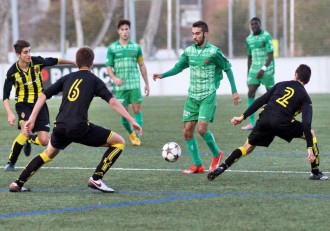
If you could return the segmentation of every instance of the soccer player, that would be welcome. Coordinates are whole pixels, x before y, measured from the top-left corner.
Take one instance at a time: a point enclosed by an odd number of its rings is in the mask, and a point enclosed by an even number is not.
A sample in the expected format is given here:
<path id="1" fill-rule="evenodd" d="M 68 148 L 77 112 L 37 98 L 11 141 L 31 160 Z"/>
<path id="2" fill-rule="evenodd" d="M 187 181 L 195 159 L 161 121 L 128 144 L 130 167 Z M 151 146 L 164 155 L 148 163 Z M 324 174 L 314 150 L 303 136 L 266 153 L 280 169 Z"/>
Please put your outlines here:
<path id="1" fill-rule="evenodd" d="M 110 92 L 105 85 L 103 81 L 96 76 L 90 71 L 93 65 L 94 53 L 89 47 L 81 47 L 76 54 L 76 62 L 79 68 L 79 71 L 71 73 L 61 78 L 40 95 L 31 114 L 29 119 L 26 123 L 24 129 L 28 132 L 32 131 L 38 115 L 46 100 L 63 91 L 62 101 L 53 130 L 50 141 L 46 150 L 32 160 L 23 171 L 17 180 L 10 185 L 9 191 L 14 192 L 28 191 L 23 186 L 26 181 L 43 165 L 53 159 L 60 151 L 64 149 L 73 142 L 95 147 L 103 146 L 107 148 L 92 177 L 89 178 L 88 185 L 90 188 L 110 193 L 115 191 L 103 183 L 102 179 L 105 174 L 118 158 L 124 149 L 125 145 L 125 140 L 118 134 L 113 131 L 89 122 L 88 117 L 88 110 L 92 100 L 95 96 L 100 97 L 104 100 L 118 113 L 130 122 L 133 128 L 136 129 L 142 136 L 142 130 L 121 104 Z"/>
<path id="2" fill-rule="evenodd" d="M 140 86 L 140 71 L 145 84 L 144 92 L 147 97 L 150 91 L 146 67 L 144 63 L 141 48 L 138 44 L 129 39 L 130 33 L 130 26 L 131 24 L 129 20 L 121 20 L 118 22 L 117 29 L 119 39 L 108 47 L 106 67 L 109 75 L 113 81 L 114 93 L 116 97 L 128 111 L 128 106 L 131 104 L 136 122 L 143 128 L 143 116 L 141 110 L 142 96 Z M 136 146 L 140 146 L 141 142 L 140 138 L 132 128 L 129 123 L 125 118 L 121 117 L 121 123 L 128 132 L 132 145 Z"/>
<path id="3" fill-rule="evenodd" d="M 227 159 L 217 168 L 208 174 L 208 179 L 212 180 L 229 168 L 234 163 L 254 150 L 256 146 L 261 146 L 268 147 L 276 136 L 281 138 L 289 142 L 294 138 L 301 138 L 305 139 L 307 144 L 308 162 L 311 163 L 311 171 L 310 180 L 328 180 L 327 176 L 323 175 L 319 168 L 320 160 L 316 137 L 314 132 L 311 128 L 312 120 L 312 102 L 304 86 L 309 82 L 311 75 L 311 70 L 309 66 L 302 64 L 296 70 L 294 80 L 290 81 L 284 81 L 277 84 L 262 96 L 255 101 L 241 116 L 232 118 L 230 123 L 237 125 L 254 113 L 261 107 L 264 109 L 260 114 L 255 126 L 251 132 L 245 144 L 233 151 Z M 301 113 L 302 115 L 302 122 L 295 120 L 294 117 Z"/>
<path id="4" fill-rule="evenodd" d="M 274 86 L 275 82 L 274 75 L 274 60 L 273 53 L 274 49 L 272 43 L 272 38 L 270 34 L 266 31 L 261 28 L 260 18 L 255 17 L 250 20 L 250 23 L 252 32 L 246 39 L 248 59 L 248 76 L 247 80 L 248 90 L 248 107 L 254 102 L 257 89 L 262 84 L 265 86 L 267 91 Z M 249 117 L 250 123 L 240 129 L 244 130 L 252 130 L 255 125 L 255 118 L 254 114 Z"/>
<path id="5" fill-rule="evenodd" d="M 74 61 L 56 58 L 47 58 L 32 56 L 31 51 L 30 43 L 24 40 L 17 40 L 14 47 L 18 60 L 8 70 L 3 90 L 3 104 L 7 113 L 8 119 L 8 123 L 13 126 L 15 125 L 15 116 L 11 109 L 9 100 L 12 87 L 14 84 L 15 90 L 15 98 L 16 102 L 15 107 L 18 117 L 18 128 L 21 133 L 17 136 L 12 145 L 9 156 L 9 160 L 5 167 L 5 171 L 15 171 L 15 166 L 23 146 L 25 154 L 29 157 L 31 150 L 31 143 L 46 146 L 49 140 L 49 134 L 50 128 L 48 107 L 45 103 L 36 121 L 35 127 L 32 132 L 36 132 L 38 134 L 29 136 L 24 130 L 25 123 L 29 118 L 35 103 L 43 91 L 42 74 L 42 68 L 49 66 L 53 66 L 59 64 L 69 64 L 76 65 Z"/>
<path id="6" fill-rule="evenodd" d="M 205 169 L 199 153 L 197 140 L 194 136 L 196 125 L 199 133 L 211 150 L 213 157 L 209 170 L 215 169 L 219 164 L 224 153 L 218 147 L 212 133 L 208 128 L 208 123 L 213 122 L 217 103 L 216 92 L 223 77 L 223 71 L 225 71 L 231 85 L 232 96 L 235 106 L 241 101 L 237 92 L 233 73 L 231 69 L 231 63 L 225 58 L 220 49 L 213 45 L 207 41 L 208 31 L 208 25 L 202 21 L 198 21 L 192 24 L 192 36 L 194 40 L 194 44 L 186 48 L 181 56 L 180 60 L 175 65 L 172 69 L 162 74 L 153 74 L 153 80 L 164 78 L 178 74 L 186 68 L 190 67 L 190 84 L 188 92 L 188 97 L 185 103 L 183 114 L 184 127 L 183 132 L 187 148 L 194 164 L 188 169 L 182 171 L 183 174 L 204 173 Z"/>

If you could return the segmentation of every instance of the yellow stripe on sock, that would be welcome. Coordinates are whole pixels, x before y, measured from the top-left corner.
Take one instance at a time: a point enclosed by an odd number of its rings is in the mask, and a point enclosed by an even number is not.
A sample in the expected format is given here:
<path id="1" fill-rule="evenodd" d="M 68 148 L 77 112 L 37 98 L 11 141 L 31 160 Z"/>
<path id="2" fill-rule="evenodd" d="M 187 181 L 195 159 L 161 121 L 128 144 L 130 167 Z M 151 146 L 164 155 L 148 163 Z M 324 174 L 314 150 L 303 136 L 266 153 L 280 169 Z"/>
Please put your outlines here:
<path id="1" fill-rule="evenodd" d="M 242 155 L 243 157 L 247 155 L 247 152 L 245 148 L 244 147 L 240 147 L 237 149 L 240 149 L 242 153 Z"/>
<path id="2" fill-rule="evenodd" d="M 113 144 L 112 147 L 115 147 L 121 150 L 124 150 L 125 149 L 125 145 L 123 144 Z"/>
<path id="3" fill-rule="evenodd" d="M 24 145 L 24 144 L 28 139 L 29 138 L 25 136 L 21 133 L 17 136 L 16 141 L 16 142 L 20 144 L 20 145 Z"/>
<path id="4" fill-rule="evenodd" d="M 49 156 L 48 158 L 48 155 L 44 152 L 39 155 L 42 159 L 44 162 L 45 163 L 46 163 L 52 160 Z"/>
<path id="5" fill-rule="evenodd" d="M 316 137 L 313 137 L 313 144 L 317 143 L 317 141 Z"/>
<path id="6" fill-rule="evenodd" d="M 112 160 L 114 157 L 115 156 L 122 151 L 120 148 L 115 148 L 103 161 L 104 164 L 103 165 L 101 169 L 102 171 L 106 171 L 109 166 L 110 165 L 112 164 Z"/>

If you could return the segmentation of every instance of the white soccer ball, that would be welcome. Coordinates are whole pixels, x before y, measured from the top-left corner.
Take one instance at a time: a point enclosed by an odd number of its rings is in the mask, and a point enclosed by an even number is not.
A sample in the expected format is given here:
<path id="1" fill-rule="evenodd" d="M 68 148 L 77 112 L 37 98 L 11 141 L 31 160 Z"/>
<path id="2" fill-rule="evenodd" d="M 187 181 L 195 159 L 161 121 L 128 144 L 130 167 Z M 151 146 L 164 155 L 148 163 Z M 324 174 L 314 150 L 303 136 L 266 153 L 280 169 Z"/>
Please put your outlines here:
<path id="1" fill-rule="evenodd" d="M 179 145 L 177 143 L 173 142 L 169 142 L 165 144 L 162 149 L 162 156 L 165 161 L 170 162 L 176 162 L 179 158 L 181 155 L 181 149 Z"/>

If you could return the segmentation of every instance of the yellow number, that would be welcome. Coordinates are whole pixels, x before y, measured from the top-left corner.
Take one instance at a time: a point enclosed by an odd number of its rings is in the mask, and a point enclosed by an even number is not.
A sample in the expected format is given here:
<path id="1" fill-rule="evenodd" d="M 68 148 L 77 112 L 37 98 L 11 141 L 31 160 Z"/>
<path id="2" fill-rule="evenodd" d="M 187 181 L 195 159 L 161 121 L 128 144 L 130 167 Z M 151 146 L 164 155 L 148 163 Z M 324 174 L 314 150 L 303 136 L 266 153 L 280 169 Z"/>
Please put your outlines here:
<path id="1" fill-rule="evenodd" d="M 276 102 L 283 106 L 283 107 L 287 107 L 288 103 L 289 104 L 288 100 L 294 95 L 294 89 L 289 87 L 286 87 L 285 92 L 287 93 L 282 97 L 277 99 Z"/>
<path id="2" fill-rule="evenodd" d="M 78 78 L 72 85 L 69 91 L 68 96 L 68 100 L 71 101 L 75 101 L 79 96 L 80 91 L 78 87 L 79 85 L 82 81 L 82 79 L 78 80 Z"/>

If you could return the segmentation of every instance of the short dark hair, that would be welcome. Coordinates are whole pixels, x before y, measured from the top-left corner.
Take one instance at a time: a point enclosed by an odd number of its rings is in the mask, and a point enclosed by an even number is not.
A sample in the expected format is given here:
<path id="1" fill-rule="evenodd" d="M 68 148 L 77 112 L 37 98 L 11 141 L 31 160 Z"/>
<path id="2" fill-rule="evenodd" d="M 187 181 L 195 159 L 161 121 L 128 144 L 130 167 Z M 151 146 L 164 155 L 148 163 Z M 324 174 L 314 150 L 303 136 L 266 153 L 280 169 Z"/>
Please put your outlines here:
<path id="1" fill-rule="evenodd" d="M 253 21 L 258 21 L 259 23 L 260 24 L 261 24 L 261 20 L 257 17 L 253 17 L 250 21 L 250 23 Z"/>
<path id="2" fill-rule="evenodd" d="M 29 47 L 30 47 L 30 43 L 24 40 L 17 40 L 13 46 L 14 46 L 15 52 L 16 54 L 20 54 L 24 48 Z"/>
<path id="3" fill-rule="evenodd" d="M 198 22 L 194 22 L 192 26 L 193 27 L 197 27 L 202 29 L 202 32 L 208 32 L 209 30 L 208 31 L 208 26 L 206 22 L 202 21 L 196 21 Z"/>
<path id="4" fill-rule="evenodd" d="M 124 20 L 120 20 L 117 25 L 117 29 L 118 29 L 123 25 L 128 25 L 129 29 L 131 25 L 131 22 L 129 20 L 123 19 Z"/>
<path id="5" fill-rule="evenodd" d="M 91 68 L 93 66 L 94 54 L 93 50 L 91 48 L 87 47 L 83 47 L 79 49 L 78 50 L 76 53 L 76 63 L 79 68 L 83 67 L 87 67 Z"/>
<path id="6" fill-rule="evenodd" d="M 295 72 L 297 74 L 298 78 L 298 80 L 299 80 L 305 84 L 306 84 L 310 81 L 311 73 L 311 69 L 308 65 L 304 64 L 300 64 L 302 65 L 299 65 Z"/>

